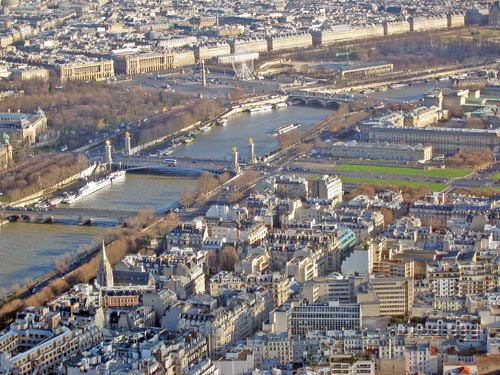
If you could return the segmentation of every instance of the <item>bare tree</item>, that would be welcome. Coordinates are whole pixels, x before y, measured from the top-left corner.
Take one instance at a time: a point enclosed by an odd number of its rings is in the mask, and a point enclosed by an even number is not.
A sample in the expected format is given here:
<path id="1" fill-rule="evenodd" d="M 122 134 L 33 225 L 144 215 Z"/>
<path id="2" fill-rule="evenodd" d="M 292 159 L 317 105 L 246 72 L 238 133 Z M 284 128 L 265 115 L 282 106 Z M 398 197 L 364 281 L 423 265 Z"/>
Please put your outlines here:
<path id="1" fill-rule="evenodd" d="M 206 172 L 203 172 L 200 176 L 197 181 L 198 185 L 198 191 L 201 195 L 205 195 L 205 196 L 211 191 L 216 188 L 219 184 L 218 180 L 210 173 Z"/>
<path id="2" fill-rule="evenodd" d="M 392 211 L 384 207 L 380 209 L 380 213 L 383 215 L 384 219 L 384 226 L 387 227 L 391 224 L 392 224 L 394 218 L 393 215 Z"/>
<path id="3" fill-rule="evenodd" d="M 235 267 L 235 265 L 239 262 L 239 258 L 236 249 L 232 246 L 226 245 L 222 250 L 219 257 L 220 270 L 227 271 L 234 271 Z"/>
<path id="4" fill-rule="evenodd" d="M 189 208 L 195 202 L 196 198 L 196 196 L 195 189 L 191 187 L 187 187 L 181 192 L 180 201 L 186 208 Z"/>

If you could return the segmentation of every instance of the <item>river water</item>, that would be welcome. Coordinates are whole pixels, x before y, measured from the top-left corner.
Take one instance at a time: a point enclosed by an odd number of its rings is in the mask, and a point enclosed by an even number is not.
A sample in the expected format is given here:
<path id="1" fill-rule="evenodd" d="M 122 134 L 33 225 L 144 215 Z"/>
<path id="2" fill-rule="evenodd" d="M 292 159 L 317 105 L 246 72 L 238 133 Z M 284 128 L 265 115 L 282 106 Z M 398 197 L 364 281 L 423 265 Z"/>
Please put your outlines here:
<path id="1" fill-rule="evenodd" d="M 103 235 L 111 229 L 109 221 L 96 219 L 99 226 L 81 227 L 74 225 L 44 224 L 10 223 L 0 228 L 0 288 L 9 288 L 15 283 L 23 284 L 26 278 L 34 279 L 53 268 L 55 258 L 66 252 L 76 252 L 80 246 L 87 246 L 97 241 L 97 237 Z M 305 128 L 322 119 L 334 114 L 332 110 L 295 106 L 253 114 L 243 113 L 230 119 L 226 127 L 215 126 L 208 132 L 198 136 L 192 144 L 179 146 L 175 151 L 175 155 L 187 155 L 197 157 L 230 158 L 232 146 L 236 146 L 240 151 L 240 156 L 246 160 L 247 154 L 248 137 L 253 137 L 255 145 L 255 151 L 258 157 L 276 147 L 279 140 L 271 135 L 272 131 L 282 125 L 289 123 L 301 123 Z M 101 190 L 71 205 L 75 210 L 75 217 L 78 216 L 78 208 L 93 208 L 128 211 L 134 211 L 150 207 L 157 212 L 163 212 L 174 204 L 179 198 L 182 191 L 195 183 L 193 179 L 150 175 L 127 174 L 125 179 Z"/>
<path id="2" fill-rule="evenodd" d="M 105 219 L 96 220 L 99 226 L 81 227 L 74 225 L 10 223 L 0 228 L 0 289 L 9 288 L 15 283 L 23 284 L 26 278 L 34 279 L 53 268 L 55 257 L 67 252 L 75 252 L 82 246 L 88 246 L 97 241 L 97 237 L 103 235 L 110 230 L 110 221 Z M 248 149 L 248 138 L 253 137 L 256 155 L 261 156 L 277 146 L 279 140 L 271 135 L 277 127 L 290 123 L 301 123 L 305 129 L 318 121 L 334 114 L 333 110 L 299 106 L 292 106 L 285 108 L 251 114 L 245 112 L 230 119 L 226 127 L 217 126 L 197 137 L 195 142 L 177 147 L 172 155 L 222 159 L 231 157 L 231 147 L 237 147 L 241 158 L 246 160 Z M 72 205 L 75 209 L 75 217 L 78 216 L 78 208 L 93 208 L 128 211 L 135 211 L 149 207 L 158 212 L 164 212 L 178 200 L 182 191 L 195 183 L 193 179 L 151 175 L 127 174 L 125 181 L 116 183 L 97 192 Z M 421 99 L 425 91 L 434 87 L 447 87 L 450 81 L 440 81 L 367 94 L 368 96 L 403 101 Z M 356 254 L 344 264 L 346 273 L 355 271 L 356 263 L 361 260 L 355 256 L 363 258 L 363 254 Z"/>
<path id="3" fill-rule="evenodd" d="M 234 145 L 239 150 L 239 156 L 245 161 L 248 156 L 248 138 L 253 138 L 256 156 L 264 155 L 278 145 L 277 137 L 273 136 L 274 130 L 283 125 L 291 123 L 298 123 L 302 124 L 301 130 L 309 127 L 321 119 L 334 114 L 332 110 L 299 106 L 292 106 L 274 110 L 254 113 L 244 112 L 228 120 L 228 124 L 224 127 L 218 126 L 213 127 L 195 142 L 181 145 L 174 150 L 173 156 L 186 156 L 214 158 L 219 158 L 223 157 L 227 159 L 231 158 L 231 149 Z"/>

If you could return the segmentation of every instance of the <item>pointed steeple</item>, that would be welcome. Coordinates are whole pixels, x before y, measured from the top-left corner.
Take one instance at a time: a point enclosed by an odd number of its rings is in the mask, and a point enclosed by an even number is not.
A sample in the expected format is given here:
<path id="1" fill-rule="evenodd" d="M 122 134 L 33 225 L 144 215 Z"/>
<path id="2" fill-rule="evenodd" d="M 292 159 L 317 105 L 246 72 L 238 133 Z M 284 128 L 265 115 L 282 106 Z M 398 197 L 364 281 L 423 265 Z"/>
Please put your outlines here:
<path id="1" fill-rule="evenodd" d="M 105 243 L 103 239 L 102 244 L 102 262 L 104 263 L 108 262 L 107 257 L 105 246 Z"/>
<path id="2" fill-rule="evenodd" d="M 97 271 L 96 277 L 99 287 L 113 287 L 114 285 L 113 273 L 110 262 L 108 261 L 106 251 L 104 240 L 103 239 L 102 246 L 102 258 Z"/>

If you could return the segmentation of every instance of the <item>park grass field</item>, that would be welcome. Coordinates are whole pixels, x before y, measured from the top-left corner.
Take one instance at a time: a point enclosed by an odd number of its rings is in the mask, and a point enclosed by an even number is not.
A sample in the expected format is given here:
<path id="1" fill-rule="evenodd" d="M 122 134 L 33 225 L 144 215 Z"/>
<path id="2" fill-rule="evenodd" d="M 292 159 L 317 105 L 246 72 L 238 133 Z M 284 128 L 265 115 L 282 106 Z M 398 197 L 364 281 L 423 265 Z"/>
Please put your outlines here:
<path id="1" fill-rule="evenodd" d="M 386 174 L 419 176 L 443 178 L 457 178 L 464 177 L 473 171 L 471 169 L 459 168 L 433 169 L 427 170 L 415 168 L 400 167 L 369 165 L 345 164 L 338 164 L 333 169 L 337 171 L 349 171 L 364 172 Z"/>
<path id="2" fill-rule="evenodd" d="M 495 174 L 490 178 L 494 180 L 499 180 L 500 178 L 500 173 L 497 173 Z"/>
<path id="3" fill-rule="evenodd" d="M 343 183 L 360 184 L 380 185 L 393 186 L 406 186 L 417 187 L 424 186 L 428 188 L 434 192 L 438 192 L 446 189 L 447 185 L 442 183 L 428 182 L 420 182 L 400 180 L 389 180 L 373 178 L 367 178 L 347 177 L 341 176 L 340 178 Z"/>

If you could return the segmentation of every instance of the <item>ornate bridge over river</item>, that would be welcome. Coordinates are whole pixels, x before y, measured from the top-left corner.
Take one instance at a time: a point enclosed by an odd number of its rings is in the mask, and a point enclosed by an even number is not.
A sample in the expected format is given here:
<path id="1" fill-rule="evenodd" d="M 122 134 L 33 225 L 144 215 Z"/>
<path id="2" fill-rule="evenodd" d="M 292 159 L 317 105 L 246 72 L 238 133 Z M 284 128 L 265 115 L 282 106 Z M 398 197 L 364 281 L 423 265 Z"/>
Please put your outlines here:
<path id="1" fill-rule="evenodd" d="M 312 105 L 319 105 L 325 107 L 337 107 L 343 103 L 350 103 L 354 102 L 352 95 L 348 94 L 335 94 L 304 90 L 297 90 L 289 93 L 289 101 L 299 103 L 297 104 Z"/>
<path id="2" fill-rule="evenodd" d="M 153 157 L 131 156 L 126 157 L 118 154 L 113 156 L 113 164 L 128 171 L 134 171 L 147 170 L 160 171 L 166 175 L 179 176 L 197 176 L 204 172 L 209 172 L 213 174 L 220 174 L 233 171 L 231 160 L 204 159 L 187 157 L 179 157 L 166 159 L 165 157 Z M 172 163 L 164 160 L 175 160 L 175 167 Z"/>
<path id="3" fill-rule="evenodd" d="M 84 208 L 80 207 L 76 208 L 66 205 L 61 205 L 54 209 L 49 211 L 34 210 L 16 209 L 2 212 L 3 218 L 12 222 L 47 223 L 57 222 L 65 224 L 84 225 L 86 221 L 89 225 L 88 219 L 94 220 L 98 218 L 110 220 L 116 223 L 122 223 L 128 218 L 137 214 L 137 211 L 112 210 L 108 209 L 88 208 Z"/>

